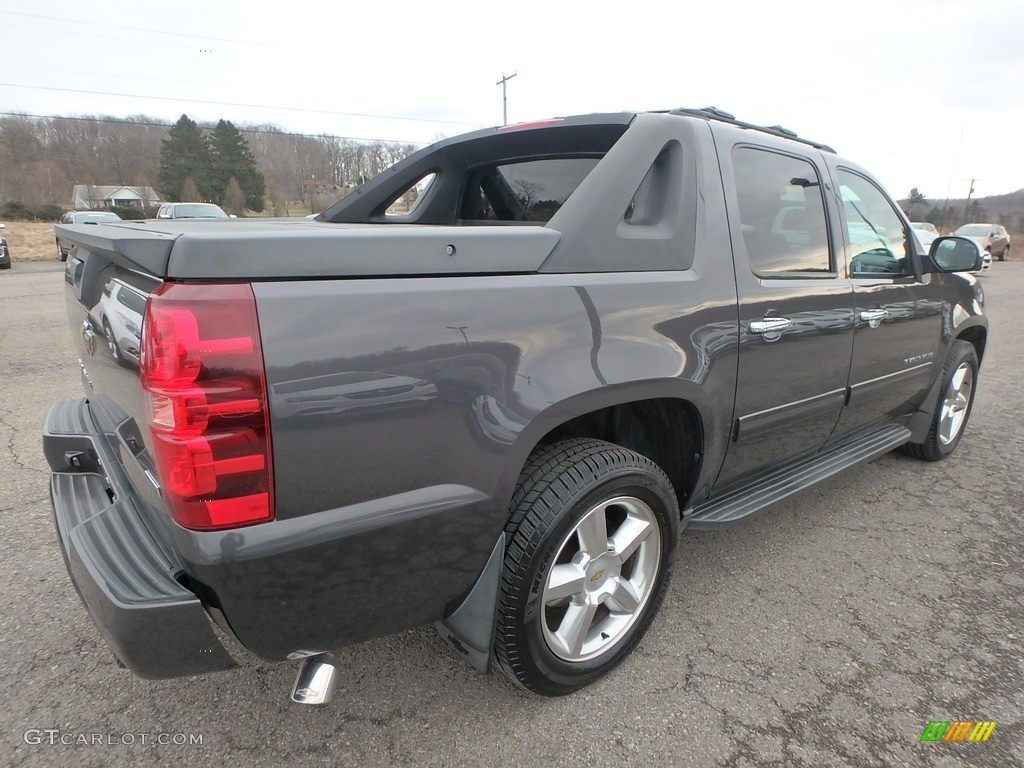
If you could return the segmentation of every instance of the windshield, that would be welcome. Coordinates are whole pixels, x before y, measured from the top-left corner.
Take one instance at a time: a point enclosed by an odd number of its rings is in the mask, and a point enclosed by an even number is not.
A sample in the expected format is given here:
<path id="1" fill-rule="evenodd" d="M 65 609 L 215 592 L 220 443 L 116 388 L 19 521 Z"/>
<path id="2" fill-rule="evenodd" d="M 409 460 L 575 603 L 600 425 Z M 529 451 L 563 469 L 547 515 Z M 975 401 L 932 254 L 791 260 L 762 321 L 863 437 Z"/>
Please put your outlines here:
<path id="1" fill-rule="evenodd" d="M 175 206 L 174 213 L 174 218 L 228 218 L 227 214 L 217 206 L 212 204 L 187 204 Z"/>
<path id="2" fill-rule="evenodd" d="M 976 237 L 983 237 L 988 235 L 990 231 L 990 226 L 987 224 L 968 224 L 962 226 L 956 230 L 955 234 Z"/>
<path id="3" fill-rule="evenodd" d="M 119 216 L 113 213 L 94 213 L 90 214 L 86 214 L 76 217 L 76 223 L 94 223 L 102 221 L 117 220 L 121 220 Z"/>

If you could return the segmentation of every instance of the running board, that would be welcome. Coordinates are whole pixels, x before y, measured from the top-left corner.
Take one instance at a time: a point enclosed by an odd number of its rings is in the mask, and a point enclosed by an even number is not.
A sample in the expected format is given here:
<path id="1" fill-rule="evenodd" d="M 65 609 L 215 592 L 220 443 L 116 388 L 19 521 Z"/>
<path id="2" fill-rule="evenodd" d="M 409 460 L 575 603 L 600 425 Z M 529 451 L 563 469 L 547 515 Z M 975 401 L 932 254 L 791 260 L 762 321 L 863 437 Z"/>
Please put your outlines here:
<path id="1" fill-rule="evenodd" d="M 699 530 L 713 530 L 731 527 L 771 505 L 788 498 L 846 469 L 878 457 L 908 442 L 912 432 L 904 426 L 889 425 L 805 459 L 780 467 L 757 479 L 752 483 L 712 498 L 694 509 L 689 521 L 689 528 Z"/>

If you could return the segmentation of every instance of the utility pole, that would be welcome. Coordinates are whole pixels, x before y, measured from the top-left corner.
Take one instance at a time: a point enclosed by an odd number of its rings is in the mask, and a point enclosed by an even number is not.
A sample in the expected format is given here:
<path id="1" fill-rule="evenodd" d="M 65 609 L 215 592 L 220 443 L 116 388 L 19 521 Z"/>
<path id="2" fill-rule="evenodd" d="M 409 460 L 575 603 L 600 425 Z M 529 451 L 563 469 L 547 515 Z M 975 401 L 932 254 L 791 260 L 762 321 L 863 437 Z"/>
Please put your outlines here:
<path id="1" fill-rule="evenodd" d="M 495 85 L 501 85 L 503 90 L 503 125 L 508 125 L 507 114 L 507 82 L 518 74 L 516 73 L 507 76 L 503 73 L 502 78 Z"/>
<path id="2" fill-rule="evenodd" d="M 974 185 L 976 181 L 980 181 L 980 179 L 972 178 L 969 179 L 970 185 L 969 191 L 966 202 L 965 207 L 965 222 L 970 222 L 970 205 L 971 197 L 974 192 Z"/>

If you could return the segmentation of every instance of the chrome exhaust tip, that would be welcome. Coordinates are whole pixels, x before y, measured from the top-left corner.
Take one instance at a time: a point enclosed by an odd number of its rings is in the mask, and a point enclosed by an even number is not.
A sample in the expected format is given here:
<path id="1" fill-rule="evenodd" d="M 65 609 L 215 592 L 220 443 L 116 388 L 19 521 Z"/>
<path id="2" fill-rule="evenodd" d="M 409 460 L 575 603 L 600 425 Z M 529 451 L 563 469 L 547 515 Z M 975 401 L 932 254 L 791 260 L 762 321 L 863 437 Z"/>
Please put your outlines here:
<path id="1" fill-rule="evenodd" d="M 329 703 L 333 697 L 340 676 L 341 664 L 332 654 L 322 653 L 305 659 L 298 672 L 291 695 L 291 701 L 301 704 L 312 705 L 320 705 Z"/>

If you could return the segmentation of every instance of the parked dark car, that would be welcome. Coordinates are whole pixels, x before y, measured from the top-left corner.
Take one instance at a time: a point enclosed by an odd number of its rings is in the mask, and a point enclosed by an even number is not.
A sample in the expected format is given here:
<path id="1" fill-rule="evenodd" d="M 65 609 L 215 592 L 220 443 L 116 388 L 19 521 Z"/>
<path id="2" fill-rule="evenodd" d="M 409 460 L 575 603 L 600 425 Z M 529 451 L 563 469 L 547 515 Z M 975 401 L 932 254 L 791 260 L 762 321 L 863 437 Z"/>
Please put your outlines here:
<path id="1" fill-rule="evenodd" d="M 968 223 L 955 230 L 954 234 L 977 239 L 985 250 L 991 254 L 992 258 L 1004 261 L 1010 256 L 1010 239 L 1007 231 L 1003 225 L 984 223 Z"/>
<path id="2" fill-rule="evenodd" d="M 12 261 L 7 241 L 4 237 L 0 236 L 0 269 L 10 269 L 12 265 Z M 0 222 L 0 230 L 4 229 L 6 225 Z"/>
<path id="3" fill-rule="evenodd" d="M 108 223 L 122 220 L 118 214 L 110 211 L 101 211 L 88 210 L 84 211 L 68 211 L 60 217 L 60 224 L 91 224 Z M 71 244 L 62 240 L 58 233 L 56 237 L 57 257 L 60 261 L 66 261 Z"/>
<path id="4" fill-rule="evenodd" d="M 229 669 L 248 653 L 269 661 L 302 660 L 292 700 L 322 704 L 334 691 L 341 647 L 432 622 L 454 651 L 483 672 L 495 665 L 530 692 L 560 696 L 594 682 L 629 656 L 655 618 L 675 569 L 692 585 L 691 563 L 675 563 L 680 529 L 726 529 L 844 470 L 898 448 L 928 462 L 949 458 L 965 433 L 989 336 L 975 240 L 943 236 L 922 252 L 904 215 L 874 176 L 826 147 L 779 128 L 756 127 L 713 109 L 590 115 L 477 131 L 423 148 L 338 202 L 317 218 L 60 226 L 61 235 L 78 245 L 65 270 L 65 294 L 85 397 L 53 405 L 42 434 L 60 546 L 79 594 L 117 657 L 139 676 L 163 678 Z M 113 279 L 145 297 L 138 370 L 120 363 L 89 313 Z M 415 206 L 393 205 L 415 187 Z"/>

